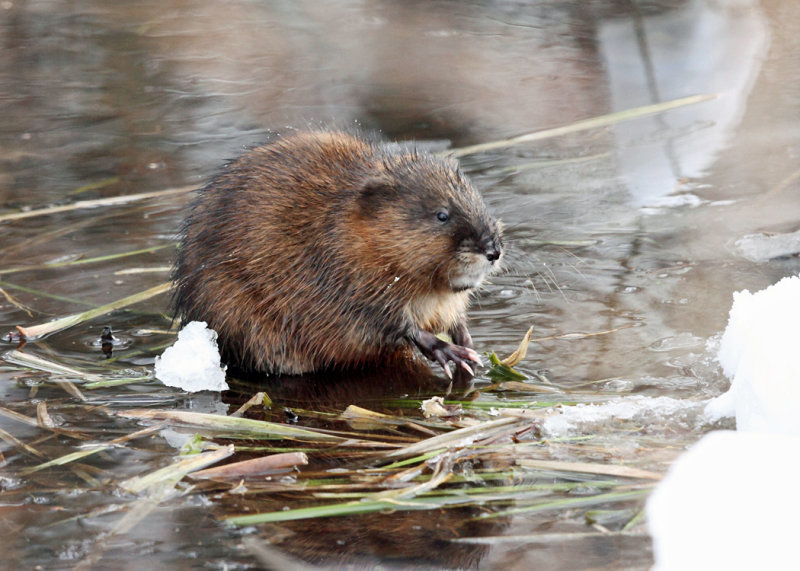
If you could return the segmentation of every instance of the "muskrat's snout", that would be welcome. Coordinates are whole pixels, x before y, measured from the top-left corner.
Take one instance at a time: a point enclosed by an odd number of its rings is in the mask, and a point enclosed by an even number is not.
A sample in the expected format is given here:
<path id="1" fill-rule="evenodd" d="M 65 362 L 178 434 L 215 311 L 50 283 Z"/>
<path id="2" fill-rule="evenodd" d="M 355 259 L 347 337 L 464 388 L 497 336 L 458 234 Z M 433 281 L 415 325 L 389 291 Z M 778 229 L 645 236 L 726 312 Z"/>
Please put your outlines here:
<path id="1" fill-rule="evenodd" d="M 484 255 L 490 266 L 492 272 L 494 267 L 501 258 L 504 252 L 502 233 L 502 223 L 499 221 L 487 215 L 488 221 L 482 225 L 478 239 L 475 243 L 477 253 Z"/>
<path id="2" fill-rule="evenodd" d="M 482 248 L 487 260 L 492 264 L 498 261 L 501 257 L 503 253 L 503 248 L 502 241 L 499 232 L 485 233 L 481 241 Z"/>
<path id="3" fill-rule="evenodd" d="M 493 222 L 491 226 L 483 230 L 477 238 L 473 237 L 463 240 L 459 247 L 459 251 L 456 257 L 456 266 L 450 273 L 450 286 L 455 291 L 463 291 L 476 288 L 481 284 L 487 275 L 496 271 L 503 253 L 502 233 L 499 224 Z"/>

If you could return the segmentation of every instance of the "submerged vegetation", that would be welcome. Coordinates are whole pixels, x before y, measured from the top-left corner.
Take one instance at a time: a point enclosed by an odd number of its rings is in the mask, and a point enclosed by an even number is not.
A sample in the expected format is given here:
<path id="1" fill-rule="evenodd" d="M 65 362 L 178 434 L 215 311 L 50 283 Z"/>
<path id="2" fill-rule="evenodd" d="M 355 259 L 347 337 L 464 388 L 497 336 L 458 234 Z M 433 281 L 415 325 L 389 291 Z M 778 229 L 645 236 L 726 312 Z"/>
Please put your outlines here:
<path id="1" fill-rule="evenodd" d="M 511 379 L 468 389 L 460 396 L 438 397 L 443 413 L 420 416 L 426 398 L 375 399 L 380 412 L 354 405 L 341 408 L 334 402 L 311 408 L 281 411 L 279 407 L 292 399 L 285 394 L 272 401 L 268 392 L 257 392 L 240 406 L 233 406 L 253 389 L 245 381 L 234 381 L 226 415 L 183 410 L 147 375 L 128 378 L 80 370 L 16 349 L 5 354 L 6 361 L 31 372 L 18 375 L 18 386 L 29 389 L 30 399 L 0 407 L 0 415 L 39 434 L 25 440 L 3 430 L 0 437 L 19 452 L 6 461 L 6 487 L 0 494 L 6 504 L 22 501 L 44 482 L 60 482 L 49 492 L 58 496 L 112 492 L 117 498 L 113 505 L 55 515 L 48 526 L 69 528 L 76 517 L 89 522 L 117 518 L 83 553 L 79 567 L 99 561 L 115 542 L 161 508 L 198 496 L 214 498 L 210 508 L 220 523 L 237 527 L 363 516 L 394 517 L 398 514 L 454 512 L 449 540 L 486 546 L 507 539 L 493 522 L 507 523 L 514 517 L 558 518 L 570 529 L 559 533 L 559 542 L 594 537 L 636 537 L 646 542 L 642 520 L 643 501 L 665 470 L 664 450 L 615 451 L 612 435 L 583 434 L 550 438 L 542 434 L 542 423 L 565 405 L 596 396 L 589 392 L 577 393 L 545 382 L 522 382 L 525 376 L 494 356 L 490 377 Z M 122 464 L 109 470 L 100 468 L 124 450 L 139 456 L 156 454 L 158 467 L 143 470 Z M 142 391 L 163 402 L 147 408 L 125 406 Z M 153 440 L 169 433 L 182 444 L 171 452 Z M 515 357 L 505 361 L 518 365 L 527 348 L 530 330 Z M 261 536 L 280 545 L 280 532 L 266 527 Z M 412 517 L 397 533 L 408 533 L 421 520 Z M 489 394 L 503 394 L 504 407 L 496 399 L 481 400 Z M 299 417 L 305 427 L 286 423 Z"/>

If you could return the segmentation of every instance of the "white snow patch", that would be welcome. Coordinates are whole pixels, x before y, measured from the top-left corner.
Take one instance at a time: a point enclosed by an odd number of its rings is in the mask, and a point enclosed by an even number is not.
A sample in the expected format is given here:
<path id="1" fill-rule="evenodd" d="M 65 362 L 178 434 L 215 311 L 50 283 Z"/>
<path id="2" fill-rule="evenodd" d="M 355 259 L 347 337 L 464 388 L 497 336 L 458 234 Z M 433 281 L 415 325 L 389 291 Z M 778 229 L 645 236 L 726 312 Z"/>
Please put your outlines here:
<path id="1" fill-rule="evenodd" d="M 736 416 L 737 430 L 782 432 L 800 435 L 800 415 L 797 410 L 800 399 L 800 361 L 797 357 L 800 337 L 800 277 L 796 276 L 783 279 L 776 284 L 754 294 L 746 290 L 734 294 L 727 327 L 723 335 L 717 357 L 726 376 L 732 380 L 730 390 L 709 403 L 705 411 L 711 421 L 724 416 Z"/>
<path id="2" fill-rule="evenodd" d="M 187 324 L 178 334 L 178 338 L 175 344 L 165 350 L 162 356 L 155 359 L 155 376 L 167 386 L 176 387 L 189 392 L 208 390 L 216 391 L 229 390 L 225 378 L 226 367 L 221 366 L 221 360 L 216 341 L 218 333 L 208 328 L 206 323 L 194 321 Z"/>
<path id="3" fill-rule="evenodd" d="M 800 437 L 792 435 L 731 431 L 719 431 L 708 434 L 677 460 L 647 502 L 648 526 L 654 541 L 655 569 L 659 571 L 672 570 L 743 569 L 792 569 L 797 567 L 796 532 L 796 518 L 800 508 L 800 496 L 797 492 L 797 469 L 800 464 Z"/>
<path id="4" fill-rule="evenodd" d="M 800 493 L 797 486 L 797 470 L 800 465 L 800 415 L 797 410 L 800 399 L 800 361 L 797 357 L 800 337 L 800 277 L 790 277 L 754 294 L 744 291 L 735 293 L 728 323 L 719 345 L 717 357 L 725 375 L 731 379 L 731 389 L 705 406 L 705 415 L 711 421 L 727 416 L 736 416 L 737 431 L 714 432 L 707 435 L 676 461 L 647 502 L 648 528 L 653 537 L 656 570 L 715 569 L 796 569 L 796 515 L 800 509 Z"/>

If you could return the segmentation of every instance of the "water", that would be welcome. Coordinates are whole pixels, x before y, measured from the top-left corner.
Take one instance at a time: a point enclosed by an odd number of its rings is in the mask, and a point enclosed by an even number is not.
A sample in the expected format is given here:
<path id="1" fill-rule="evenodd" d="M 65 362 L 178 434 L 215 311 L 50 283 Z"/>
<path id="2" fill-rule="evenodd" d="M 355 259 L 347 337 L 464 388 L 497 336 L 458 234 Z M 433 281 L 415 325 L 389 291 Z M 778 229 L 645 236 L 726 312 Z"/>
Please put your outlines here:
<path id="1" fill-rule="evenodd" d="M 541 373 L 558 386 L 585 391 L 571 399 L 589 402 L 632 395 L 698 400 L 718 394 L 727 386 L 705 345 L 723 330 L 734 290 L 762 288 L 800 270 L 796 254 L 746 256 L 735 243 L 750 234 L 797 232 L 800 218 L 800 90 L 800 7 L 790 2 L 741 0 L 727 3 L 692 0 L 672 3 L 521 3 L 195 2 L 79 3 L 5 2 L 0 5 L 0 207 L 13 210 L 201 184 L 224 161 L 283 125 L 358 124 L 392 139 L 413 139 L 437 149 L 486 142 L 689 95 L 717 94 L 714 100 L 637 120 L 464 157 L 462 163 L 508 230 L 507 270 L 486 287 L 472 309 L 470 326 L 478 348 L 508 355 L 531 324 L 536 338 L 578 333 L 599 335 L 550 339 L 535 343 L 520 370 Z M 258 565 L 239 531 L 220 525 L 219 518 L 240 512 L 245 504 L 273 509 L 282 501 L 202 492 L 168 501 L 127 533 L 103 539 L 121 517 L 95 511 L 122 501 L 112 483 L 168 464 L 175 450 L 160 436 L 103 453 L 79 470 L 46 470 L 23 478 L 17 469 L 40 462 L 6 437 L 1 449 L 6 462 L 0 485 L 6 531 L 0 540 L 9 565 L 72 568 L 100 556 L 98 566 L 133 569 L 145 559 L 157 567 L 249 568 Z M 492 525 L 472 522 L 470 509 L 363 516 L 299 523 L 280 528 L 292 537 L 277 546 L 315 563 L 551 568 L 645 568 L 652 563 L 644 534 L 556 538 L 553 534 L 595 531 L 571 511 L 505 518 Z M 183 194 L 153 200 L 0 223 L 0 271 L 166 246 L 150 253 L 102 262 L 0 274 L 0 287 L 33 314 L 0 297 L 0 323 L 4 331 L 80 311 L 138 292 L 167 280 L 175 235 L 190 198 Z M 52 458 L 89 442 L 127 434 L 139 427 L 105 412 L 141 407 L 229 412 L 228 404 L 208 395 L 188 396 L 151 382 L 91 391 L 89 408 L 47 381 L 50 376 L 7 363 L 0 368 L 0 389 L 5 407 L 35 418 L 38 402 L 76 435 L 41 430 L 0 415 L 0 428 Z M 51 360 L 106 376 L 148 375 L 155 355 L 172 341 L 166 295 L 30 343 L 26 350 Z M 562 458 L 632 459 L 647 448 L 648 468 L 663 471 L 677 452 L 708 429 L 683 414 L 623 424 L 610 419 L 593 425 L 596 448 L 560 447 Z M 381 401 L 438 389 L 437 382 L 331 385 L 316 379 L 269 386 L 277 421 L 283 407 L 340 413 L 350 403 L 379 409 Z M 96 341 L 108 323 L 121 341 L 107 361 Z M 507 537 L 487 545 L 451 543 L 453 535 Z M 509 398 L 485 393 L 485 401 Z"/>

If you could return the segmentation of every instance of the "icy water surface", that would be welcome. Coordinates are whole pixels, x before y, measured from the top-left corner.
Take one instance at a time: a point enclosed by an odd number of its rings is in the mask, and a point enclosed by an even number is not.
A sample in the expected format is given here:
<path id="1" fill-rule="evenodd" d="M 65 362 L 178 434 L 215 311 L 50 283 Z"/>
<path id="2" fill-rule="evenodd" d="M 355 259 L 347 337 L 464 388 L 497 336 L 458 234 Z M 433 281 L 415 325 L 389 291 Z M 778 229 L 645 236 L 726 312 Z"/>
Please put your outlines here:
<path id="1" fill-rule="evenodd" d="M 189 395 L 152 380 L 153 359 L 174 341 L 166 293 L 30 342 L 17 355 L 6 341 L 0 366 L 1 517 L 4 561 L 20 568 L 241 568 L 279 567 L 273 552 L 318 565 L 531 569 L 646 568 L 652 564 L 650 544 L 640 514 L 646 492 L 681 450 L 712 428 L 700 418 L 701 402 L 728 387 L 713 359 L 713 344 L 725 325 L 733 291 L 760 289 L 800 270 L 800 58 L 800 5 L 792 1 L 679 2 L 410 3 L 380 2 L 3 2 L 0 8 L 0 216 L 55 205 L 201 185 L 224 161 L 281 126 L 354 125 L 439 151 L 483 143 L 699 94 L 714 97 L 665 112 L 463 156 L 461 162 L 507 229 L 506 269 L 477 296 L 469 322 L 478 350 L 509 354 L 532 324 L 535 340 L 519 368 L 539 389 L 509 385 L 494 393 L 484 369 L 466 401 L 462 423 L 503 419 L 502 409 L 551 405 L 553 409 L 483 442 L 488 455 L 460 456 L 464 442 L 452 447 L 449 457 L 391 484 L 417 485 L 451 468 L 454 477 L 438 486 L 456 496 L 488 491 L 485 502 L 408 507 L 431 491 L 419 490 L 376 512 L 252 525 L 225 524 L 227 517 L 346 502 L 355 496 L 321 496 L 314 483 L 327 482 L 326 492 L 377 493 L 391 482 L 375 483 L 386 449 L 313 445 L 204 433 L 211 444 L 238 446 L 233 459 L 242 460 L 280 449 L 307 448 L 310 464 L 254 481 L 180 482 L 138 493 L 120 483 L 174 463 L 186 436 L 203 430 L 171 424 L 68 464 L 30 471 L 44 462 L 131 434 L 156 422 L 129 415 L 134 409 L 230 414 L 261 389 L 273 405 L 249 410 L 248 417 L 294 427 L 325 428 L 397 446 L 452 429 L 445 421 L 424 421 L 417 407 L 423 398 L 448 391 L 440 369 L 297 379 L 231 379 L 231 392 Z M 100 206 L 0 221 L 0 323 L 3 333 L 94 308 L 165 283 L 189 194 L 179 191 L 121 205 Z M 369 428 L 336 420 L 350 404 L 408 418 L 418 425 Z M 640 473 L 575 472 L 544 461 L 636 468 Z M 610 492 L 627 495 L 596 503 L 556 503 Z M 107 359 L 99 337 L 108 324 L 117 338 Z M 537 485 L 582 485 L 544 491 Z M 119 379 L 117 386 L 85 384 Z M 52 362 L 78 371 L 53 370 Z"/>

